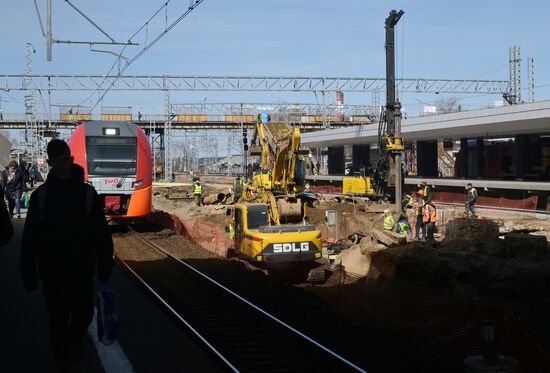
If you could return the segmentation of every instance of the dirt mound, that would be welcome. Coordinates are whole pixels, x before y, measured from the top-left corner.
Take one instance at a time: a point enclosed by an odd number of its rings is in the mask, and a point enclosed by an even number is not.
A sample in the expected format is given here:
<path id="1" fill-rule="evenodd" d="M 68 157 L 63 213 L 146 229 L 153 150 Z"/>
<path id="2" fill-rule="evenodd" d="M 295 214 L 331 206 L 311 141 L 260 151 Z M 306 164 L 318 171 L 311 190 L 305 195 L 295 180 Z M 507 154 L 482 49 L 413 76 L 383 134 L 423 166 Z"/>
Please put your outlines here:
<path id="1" fill-rule="evenodd" d="M 490 241 L 495 240 L 499 238 L 499 227 L 497 223 L 491 220 L 481 220 L 462 218 L 452 220 L 447 223 L 444 243 L 450 247 L 454 247 L 461 250 L 464 245 L 476 246 L 481 249 Z M 460 243 L 460 245 L 456 245 L 456 243 Z"/>

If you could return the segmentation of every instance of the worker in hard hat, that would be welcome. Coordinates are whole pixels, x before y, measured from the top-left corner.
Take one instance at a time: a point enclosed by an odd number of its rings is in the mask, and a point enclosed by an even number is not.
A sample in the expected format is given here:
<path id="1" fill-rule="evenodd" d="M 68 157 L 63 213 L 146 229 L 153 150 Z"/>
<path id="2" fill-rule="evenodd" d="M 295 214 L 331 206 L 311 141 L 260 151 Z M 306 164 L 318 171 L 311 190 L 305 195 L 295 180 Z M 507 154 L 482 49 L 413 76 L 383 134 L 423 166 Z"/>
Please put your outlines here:
<path id="1" fill-rule="evenodd" d="M 237 203 L 238 203 L 241 198 L 243 189 L 243 183 L 241 178 L 239 174 L 234 181 L 232 190 L 234 195 L 234 202 Z"/>
<path id="2" fill-rule="evenodd" d="M 411 230 L 411 227 L 407 216 L 406 213 L 401 213 L 398 219 L 396 227 L 396 232 L 400 234 L 401 236 L 406 237 L 410 234 Z"/>
<path id="3" fill-rule="evenodd" d="M 476 188 L 473 187 L 471 183 L 468 183 L 466 187 L 467 197 L 467 201 L 465 205 L 465 212 L 468 216 L 471 212 L 471 217 L 475 219 L 476 217 L 476 213 L 474 208 L 478 195 Z"/>
<path id="4" fill-rule="evenodd" d="M 385 209 L 384 212 L 384 230 L 391 231 L 393 230 L 395 226 L 395 222 L 393 217 L 389 209 Z"/>
<path id="5" fill-rule="evenodd" d="M 193 185 L 193 194 L 195 198 L 195 202 L 197 206 L 205 205 L 204 204 L 202 198 L 203 190 L 202 185 L 199 178 L 196 178 L 196 179 Z"/>
<path id="6" fill-rule="evenodd" d="M 430 199 L 430 188 L 426 179 L 422 179 L 421 181 L 421 185 L 420 186 L 423 192 L 423 197 L 426 201 Z"/>
<path id="7" fill-rule="evenodd" d="M 415 235 L 414 240 L 420 240 L 419 232 L 422 228 L 422 239 L 425 240 L 426 238 L 426 225 L 423 220 L 423 212 L 424 206 L 426 202 L 424 199 L 424 190 L 420 189 L 417 193 L 416 214 L 415 229 Z"/>
<path id="8" fill-rule="evenodd" d="M 435 225 L 437 221 L 437 210 L 435 204 L 431 200 L 427 200 L 425 204 L 423 210 L 423 221 L 427 228 L 427 240 L 433 240 L 435 231 Z"/>

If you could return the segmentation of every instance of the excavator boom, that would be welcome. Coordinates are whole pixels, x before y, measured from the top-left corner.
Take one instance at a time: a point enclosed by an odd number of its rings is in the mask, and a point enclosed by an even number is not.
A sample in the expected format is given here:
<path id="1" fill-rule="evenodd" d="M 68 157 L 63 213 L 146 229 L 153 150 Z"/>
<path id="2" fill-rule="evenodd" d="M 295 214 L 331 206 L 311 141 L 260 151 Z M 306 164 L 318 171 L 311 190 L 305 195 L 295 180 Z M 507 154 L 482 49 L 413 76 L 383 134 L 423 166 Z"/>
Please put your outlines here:
<path id="1" fill-rule="evenodd" d="M 304 179 L 296 180 L 297 171 L 303 162 L 299 162 L 300 152 L 300 128 L 293 128 L 285 123 L 262 123 L 258 115 L 250 149 L 250 156 L 261 156 L 261 161 L 244 189 L 243 200 L 248 202 L 268 204 L 271 224 L 279 224 L 283 221 L 299 221 L 302 217 L 301 200 L 296 196 L 304 190 Z"/>

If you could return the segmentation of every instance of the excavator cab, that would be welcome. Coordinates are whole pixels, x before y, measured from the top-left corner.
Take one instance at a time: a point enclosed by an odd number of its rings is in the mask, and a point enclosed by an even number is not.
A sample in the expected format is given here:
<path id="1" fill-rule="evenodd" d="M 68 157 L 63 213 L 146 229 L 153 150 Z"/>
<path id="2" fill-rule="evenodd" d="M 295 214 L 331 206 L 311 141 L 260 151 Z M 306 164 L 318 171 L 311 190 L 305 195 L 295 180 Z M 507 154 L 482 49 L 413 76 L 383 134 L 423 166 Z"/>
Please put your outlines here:
<path id="1" fill-rule="evenodd" d="M 235 252 L 253 261 L 270 263 L 277 262 L 310 262 L 322 257 L 322 251 L 321 232 L 317 230 L 315 226 L 310 224 L 288 225 L 269 225 L 268 204 L 239 203 L 227 210 L 233 224 Z"/>

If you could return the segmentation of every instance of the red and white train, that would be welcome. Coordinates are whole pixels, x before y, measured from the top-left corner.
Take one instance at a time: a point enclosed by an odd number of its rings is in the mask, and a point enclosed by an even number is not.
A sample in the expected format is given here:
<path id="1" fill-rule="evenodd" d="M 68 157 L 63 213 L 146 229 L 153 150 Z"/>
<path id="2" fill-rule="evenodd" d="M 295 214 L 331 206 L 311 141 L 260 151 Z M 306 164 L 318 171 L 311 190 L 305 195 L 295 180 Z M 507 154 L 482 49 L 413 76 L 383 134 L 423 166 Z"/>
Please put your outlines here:
<path id="1" fill-rule="evenodd" d="M 150 146 L 145 134 L 136 124 L 127 122 L 99 121 L 92 121 L 83 123 L 76 128 L 68 142 L 75 162 L 84 168 L 86 181 L 95 187 L 103 202 L 106 216 L 116 220 L 139 218 L 149 215 L 151 211 L 152 197 L 152 162 Z"/>

